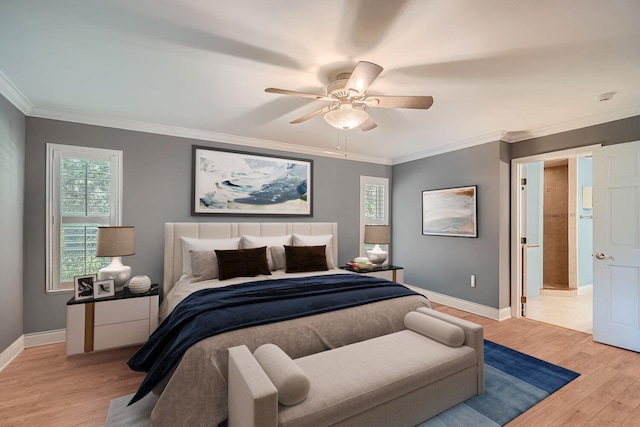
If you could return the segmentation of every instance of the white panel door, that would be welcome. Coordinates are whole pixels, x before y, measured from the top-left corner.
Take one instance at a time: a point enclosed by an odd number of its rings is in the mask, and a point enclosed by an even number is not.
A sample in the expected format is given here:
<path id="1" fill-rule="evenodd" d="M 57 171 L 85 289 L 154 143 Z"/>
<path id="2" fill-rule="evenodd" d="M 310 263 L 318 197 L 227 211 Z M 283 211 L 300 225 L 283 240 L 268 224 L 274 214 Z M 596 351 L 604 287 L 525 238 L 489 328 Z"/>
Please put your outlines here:
<path id="1" fill-rule="evenodd" d="M 594 151 L 593 164 L 594 275 L 593 298 L 593 340 L 634 351 L 640 351 L 640 141 L 628 143 L 603 147 Z"/>
<path id="2" fill-rule="evenodd" d="M 523 196 L 523 236 L 526 237 L 526 243 L 523 247 L 524 269 L 524 280 L 523 294 L 530 298 L 539 296 L 540 290 L 543 286 L 543 234 L 544 230 L 543 221 L 544 161 L 539 161 L 523 165 L 526 170 L 526 184 Z"/>

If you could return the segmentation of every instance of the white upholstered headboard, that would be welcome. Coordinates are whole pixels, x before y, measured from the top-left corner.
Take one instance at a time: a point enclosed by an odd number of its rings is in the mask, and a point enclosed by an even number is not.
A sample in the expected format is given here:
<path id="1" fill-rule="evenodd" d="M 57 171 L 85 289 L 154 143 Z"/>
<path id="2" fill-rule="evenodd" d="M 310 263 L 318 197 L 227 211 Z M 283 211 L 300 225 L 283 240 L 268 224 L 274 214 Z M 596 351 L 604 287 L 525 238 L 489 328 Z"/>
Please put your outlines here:
<path id="1" fill-rule="evenodd" d="M 193 222 L 183 223 L 165 223 L 164 272 L 163 287 L 166 294 L 181 276 L 183 270 L 182 261 L 182 248 L 180 238 L 184 237 L 208 239 L 217 239 L 238 237 L 242 235 L 261 236 L 272 236 L 292 234 L 313 235 L 333 235 L 332 244 L 333 263 L 338 266 L 338 246 L 337 223 L 280 222 L 256 223 L 216 222 L 197 223 Z"/>

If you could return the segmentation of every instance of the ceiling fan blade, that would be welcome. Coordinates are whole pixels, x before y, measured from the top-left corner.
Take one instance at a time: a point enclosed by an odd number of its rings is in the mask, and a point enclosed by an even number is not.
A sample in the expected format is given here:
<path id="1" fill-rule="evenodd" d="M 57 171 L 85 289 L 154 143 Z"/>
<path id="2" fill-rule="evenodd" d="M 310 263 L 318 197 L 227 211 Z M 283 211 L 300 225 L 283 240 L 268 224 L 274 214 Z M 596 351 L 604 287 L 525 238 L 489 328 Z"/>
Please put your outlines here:
<path id="1" fill-rule="evenodd" d="M 364 94 L 373 81 L 379 76 L 383 69 L 381 66 L 370 62 L 360 61 L 356 66 L 345 86 L 345 89 L 349 90 L 349 89 L 357 91 L 360 94 Z"/>
<path id="2" fill-rule="evenodd" d="M 373 129 L 377 127 L 377 124 L 369 117 L 364 123 L 360 125 L 360 129 L 363 131 L 368 131 Z"/>
<path id="3" fill-rule="evenodd" d="M 399 108 L 422 109 L 427 109 L 431 107 L 433 103 L 433 97 L 429 96 L 369 96 L 363 101 L 367 107 L 380 108 Z"/>
<path id="4" fill-rule="evenodd" d="M 295 120 L 290 122 L 290 124 L 296 124 L 304 122 L 320 115 L 329 111 L 329 106 L 322 108 L 306 115 L 299 118 Z"/>
<path id="5" fill-rule="evenodd" d="M 302 97 L 310 98 L 320 100 L 333 101 L 335 100 L 324 95 L 314 94 L 308 93 L 289 90 L 276 88 L 267 88 L 264 92 L 272 93 Z"/>

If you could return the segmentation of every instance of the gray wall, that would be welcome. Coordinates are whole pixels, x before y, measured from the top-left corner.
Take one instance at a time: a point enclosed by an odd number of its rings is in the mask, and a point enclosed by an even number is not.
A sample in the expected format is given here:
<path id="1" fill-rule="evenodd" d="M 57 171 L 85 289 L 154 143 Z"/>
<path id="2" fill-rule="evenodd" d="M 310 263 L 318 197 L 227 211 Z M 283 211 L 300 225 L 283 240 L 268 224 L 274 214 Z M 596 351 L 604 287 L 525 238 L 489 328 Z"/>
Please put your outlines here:
<path id="1" fill-rule="evenodd" d="M 393 238 L 393 262 L 405 268 L 405 282 L 442 294 L 496 308 L 509 306 L 509 170 L 508 145 L 498 141 L 393 166 L 392 204 L 393 208 L 392 234 Z M 453 237 L 422 235 L 422 191 L 464 186 L 477 185 L 478 238 Z M 475 288 L 470 288 L 470 277 L 473 273 L 476 277 L 477 284 Z"/>
<path id="2" fill-rule="evenodd" d="M 1 146 L 0 193 L 2 204 L 1 223 L 3 234 L 11 237 L 1 242 L 0 309 L 0 352 L 22 334 L 65 328 L 65 304 L 71 293 L 45 294 L 45 146 L 47 142 L 124 150 L 124 224 L 136 226 L 137 255 L 125 258 L 125 263 L 132 266 L 134 274 L 148 274 L 156 283 L 162 279 L 163 223 L 177 221 L 277 221 L 283 218 L 255 217 L 192 217 L 190 213 L 191 171 L 191 144 L 236 149 L 243 149 L 237 146 L 35 118 L 26 119 L 0 96 L 0 140 Z M 405 282 L 440 293 L 495 308 L 505 308 L 509 302 L 509 159 L 602 142 L 609 144 L 640 140 L 640 116 L 509 145 L 497 142 L 393 166 L 392 194 L 393 262 L 405 267 Z M 314 217 L 293 218 L 300 221 L 334 221 L 339 223 L 340 239 L 339 256 L 342 263 L 358 254 L 359 175 L 391 177 L 391 167 L 366 163 L 248 148 L 252 152 L 314 159 Z M 475 239 L 421 235 L 421 190 L 478 184 L 479 237 Z M 29 259 L 29 267 L 22 277 L 22 246 L 24 241 L 24 259 Z M 470 274 L 477 275 L 477 288 L 469 288 Z M 24 220 L 24 240 L 20 234 Z M 24 193 L 24 219 L 21 214 Z M 21 298 L 24 281 L 24 305 Z"/>
<path id="3" fill-rule="evenodd" d="M 22 113 L 10 104 L 4 97 L 0 96 L 0 234 L 0 295 L 0 353 L 23 335 L 23 205 L 25 168 L 24 164 L 25 146 L 25 119 Z"/>
<path id="4" fill-rule="evenodd" d="M 405 282 L 439 293 L 494 308 L 504 308 L 510 305 L 510 160 L 544 153 L 597 144 L 608 145 L 640 140 L 640 116 L 629 118 L 511 144 L 495 142 L 393 166 L 392 204 L 393 208 L 393 262 L 405 267 Z M 478 219 L 479 235 L 477 239 L 421 235 L 421 190 L 455 187 L 478 184 Z M 477 288 L 471 288 L 469 283 L 471 273 L 477 276 Z"/>
<path id="5" fill-rule="evenodd" d="M 123 224 L 136 226 L 136 255 L 124 258 L 123 262 L 132 267 L 132 274 L 146 274 L 155 282 L 162 283 L 164 223 L 180 221 L 300 221 L 337 222 L 339 233 L 339 262 L 344 263 L 358 254 L 359 225 L 359 175 L 391 177 L 391 166 L 288 153 L 137 132 L 36 118 L 27 118 L 26 135 L 27 174 L 25 184 L 25 256 L 30 265 L 24 275 L 24 330 L 28 333 L 65 328 L 65 305 L 71 293 L 45 294 L 45 182 L 46 142 L 124 150 L 124 197 Z M 314 217 L 191 217 L 190 212 L 192 165 L 192 144 L 311 159 L 314 159 Z"/>

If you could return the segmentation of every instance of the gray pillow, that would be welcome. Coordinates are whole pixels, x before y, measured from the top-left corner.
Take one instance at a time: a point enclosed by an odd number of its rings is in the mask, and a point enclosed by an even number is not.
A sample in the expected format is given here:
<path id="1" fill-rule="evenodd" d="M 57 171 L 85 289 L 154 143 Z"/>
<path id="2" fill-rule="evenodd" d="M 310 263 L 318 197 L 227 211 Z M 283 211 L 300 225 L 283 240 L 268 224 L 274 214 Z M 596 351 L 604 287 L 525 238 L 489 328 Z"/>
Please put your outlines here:
<path id="1" fill-rule="evenodd" d="M 217 279 L 218 277 L 218 263 L 216 254 L 214 250 L 190 250 L 189 252 L 190 256 L 191 270 L 192 277 L 191 282 L 197 282 L 206 280 Z"/>
<path id="2" fill-rule="evenodd" d="M 273 264 L 274 270 L 284 270 L 286 267 L 286 259 L 284 246 L 270 246 L 269 250 Z"/>
<path id="3" fill-rule="evenodd" d="M 275 268 L 278 266 L 273 258 L 273 254 L 272 247 L 280 248 L 284 251 L 283 245 L 291 245 L 292 235 L 266 236 L 260 236 L 242 235 L 242 248 L 256 248 L 258 247 L 267 246 L 267 260 L 271 270 L 285 269 L 284 263 L 282 263 L 280 268 Z"/>

